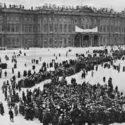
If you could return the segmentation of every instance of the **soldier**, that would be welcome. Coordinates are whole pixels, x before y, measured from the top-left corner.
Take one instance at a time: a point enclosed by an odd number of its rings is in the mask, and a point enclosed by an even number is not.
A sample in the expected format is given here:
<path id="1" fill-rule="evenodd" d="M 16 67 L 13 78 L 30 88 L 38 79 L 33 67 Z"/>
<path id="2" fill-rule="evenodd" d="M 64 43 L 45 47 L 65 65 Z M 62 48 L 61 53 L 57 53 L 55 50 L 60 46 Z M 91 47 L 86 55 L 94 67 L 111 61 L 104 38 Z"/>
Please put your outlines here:
<path id="1" fill-rule="evenodd" d="M 9 114 L 11 123 L 12 122 L 14 122 L 14 115 L 12 110 L 10 108 Z"/>

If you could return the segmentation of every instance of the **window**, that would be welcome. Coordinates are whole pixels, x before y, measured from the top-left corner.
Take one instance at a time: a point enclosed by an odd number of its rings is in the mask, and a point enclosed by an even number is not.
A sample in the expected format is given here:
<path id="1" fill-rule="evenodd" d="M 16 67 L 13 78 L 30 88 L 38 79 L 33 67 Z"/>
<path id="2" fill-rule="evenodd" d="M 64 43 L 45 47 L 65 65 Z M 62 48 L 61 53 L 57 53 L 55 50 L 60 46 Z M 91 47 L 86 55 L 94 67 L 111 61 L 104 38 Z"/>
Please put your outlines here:
<path id="1" fill-rule="evenodd" d="M 2 25 L 0 25 L 0 31 L 2 31 Z"/>
<path id="2" fill-rule="evenodd" d="M 57 32 L 57 28 L 58 30 L 57 25 L 57 24 L 55 24 L 55 32 Z"/>
<path id="3" fill-rule="evenodd" d="M 117 32 L 117 27 L 115 27 L 115 32 Z"/>
<path id="4" fill-rule="evenodd" d="M 60 24 L 60 32 L 62 32 L 62 24 Z"/>
<path id="5" fill-rule="evenodd" d="M 71 38 L 69 36 L 68 38 L 68 43 L 69 47 L 71 43 Z"/>
<path id="6" fill-rule="evenodd" d="M 109 26 L 107 26 L 107 32 L 109 32 Z"/>
<path id="7" fill-rule="evenodd" d="M 12 40 L 12 44 L 14 47 L 15 43 L 15 38 L 13 38 Z"/>
<path id="8" fill-rule="evenodd" d="M 36 30 L 35 24 L 33 27 L 33 32 L 37 31 Z"/>
<path id="9" fill-rule="evenodd" d="M 47 24 L 44 24 L 44 32 L 47 32 Z"/>
<path id="10" fill-rule="evenodd" d="M 65 37 L 64 39 L 64 43 L 66 46 L 67 42 L 67 39 Z"/>
<path id="11" fill-rule="evenodd" d="M 71 24 L 69 24 L 69 32 L 73 32 L 71 30 Z"/>
<path id="12" fill-rule="evenodd" d="M 52 18 L 49 18 L 50 23 L 52 20 Z"/>
<path id="13" fill-rule="evenodd" d="M 54 31 L 53 30 L 53 24 L 50 24 L 50 32 Z"/>
<path id="14" fill-rule="evenodd" d="M 12 25 L 12 32 L 14 32 L 14 25 Z"/>
<path id="15" fill-rule="evenodd" d="M 10 32 L 10 25 L 7 26 L 7 31 Z"/>
<path id="16" fill-rule="evenodd" d="M 99 29 L 100 33 L 102 30 L 102 26 L 100 26 Z"/>
<path id="17" fill-rule="evenodd" d="M 2 25 L 2 31 L 4 31 L 4 25 Z"/>
<path id="18" fill-rule="evenodd" d="M 64 27 L 64 32 L 67 32 L 67 24 L 65 24 Z"/>
<path id="19" fill-rule="evenodd" d="M 16 32 L 19 32 L 19 26 L 17 24 L 16 28 Z"/>
<path id="20" fill-rule="evenodd" d="M 25 32 L 28 32 L 28 27 L 29 26 L 25 25 Z"/>
<path id="21" fill-rule="evenodd" d="M 57 43 L 57 38 L 55 38 L 55 46 Z"/>
<path id="22" fill-rule="evenodd" d="M 32 32 L 32 25 L 29 25 L 29 32 Z"/>
<path id="23" fill-rule="evenodd" d="M 40 24 L 38 24 L 38 32 L 40 32 Z"/>
<path id="24" fill-rule="evenodd" d="M 7 44 L 10 45 L 10 38 L 7 39 Z"/>

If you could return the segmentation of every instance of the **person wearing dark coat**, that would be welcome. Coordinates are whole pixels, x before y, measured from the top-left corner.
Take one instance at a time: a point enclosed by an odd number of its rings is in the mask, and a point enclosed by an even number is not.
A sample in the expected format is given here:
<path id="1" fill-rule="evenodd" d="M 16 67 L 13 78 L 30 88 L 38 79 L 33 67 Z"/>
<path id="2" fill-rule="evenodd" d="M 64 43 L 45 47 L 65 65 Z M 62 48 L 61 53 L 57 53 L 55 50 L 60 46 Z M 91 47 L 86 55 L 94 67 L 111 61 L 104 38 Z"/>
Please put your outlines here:
<path id="1" fill-rule="evenodd" d="M 4 75 L 5 73 L 5 77 L 7 77 L 7 72 L 5 70 Z"/>
<path id="2" fill-rule="evenodd" d="M 3 117 L 4 113 L 4 108 L 2 103 L 0 109 L 1 107 L 1 114 Z"/>
<path id="3" fill-rule="evenodd" d="M 12 122 L 14 122 L 14 115 L 12 110 L 10 108 L 9 114 L 11 123 Z"/>

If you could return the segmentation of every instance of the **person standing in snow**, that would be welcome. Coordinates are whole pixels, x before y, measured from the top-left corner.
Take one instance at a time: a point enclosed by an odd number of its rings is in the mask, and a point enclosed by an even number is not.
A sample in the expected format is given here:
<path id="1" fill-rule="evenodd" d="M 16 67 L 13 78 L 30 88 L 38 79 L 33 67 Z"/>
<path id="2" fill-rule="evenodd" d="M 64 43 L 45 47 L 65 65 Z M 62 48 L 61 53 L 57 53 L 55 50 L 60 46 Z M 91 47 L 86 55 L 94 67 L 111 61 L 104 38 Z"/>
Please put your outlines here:
<path id="1" fill-rule="evenodd" d="M 12 68 L 12 74 L 14 74 L 14 68 Z"/>
<path id="2" fill-rule="evenodd" d="M 5 75 L 5 79 L 7 76 L 7 71 L 5 71 L 4 73 Z"/>
<path id="3" fill-rule="evenodd" d="M 4 114 L 4 108 L 2 102 L 0 105 L 0 112 L 3 117 Z"/>
<path id="4" fill-rule="evenodd" d="M 18 114 L 18 107 L 19 106 L 15 105 L 14 110 L 15 116 L 19 115 Z"/>
<path id="5" fill-rule="evenodd" d="M 14 115 L 12 110 L 10 108 L 9 114 L 11 123 L 12 122 L 14 122 Z"/>

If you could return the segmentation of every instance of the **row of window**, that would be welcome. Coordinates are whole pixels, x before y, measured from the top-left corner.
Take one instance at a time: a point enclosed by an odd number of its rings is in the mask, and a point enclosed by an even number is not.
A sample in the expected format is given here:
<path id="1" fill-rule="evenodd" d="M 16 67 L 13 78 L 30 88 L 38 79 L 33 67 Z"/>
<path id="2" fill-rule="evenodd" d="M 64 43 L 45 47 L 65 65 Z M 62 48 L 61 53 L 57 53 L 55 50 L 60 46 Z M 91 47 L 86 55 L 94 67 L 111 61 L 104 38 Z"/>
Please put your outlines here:
<path id="1" fill-rule="evenodd" d="M 20 44 L 19 38 L 17 37 L 8 37 L 6 40 L 6 44 L 10 46 L 15 46 Z"/>
<path id="2" fill-rule="evenodd" d="M 35 32 L 37 29 L 36 25 L 31 24 L 29 25 L 25 24 L 27 25 L 23 25 L 22 30 L 24 32 Z M 39 29 L 40 25 L 39 27 L 38 25 L 38 31 Z"/>
<path id="3" fill-rule="evenodd" d="M 72 32 L 72 30 L 74 30 L 71 24 L 67 25 L 69 24 L 62 25 L 64 24 L 57 25 L 59 24 L 53 24 L 55 25 L 51 24 L 47 25 L 48 24 L 44 24 L 44 32 L 47 32 L 49 30 L 51 32 L 55 31 L 56 32 Z"/>
<path id="4" fill-rule="evenodd" d="M 99 29 L 100 32 L 125 32 L 125 28 L 118 27 L 110 26 L 100 26 Z"/>
<path id="5" fill-rule="evenodd" d="M 19 32 L 20 31 L 20 27 L 18 23 L 18 25 L 12 24 L 7 24 L 6 26 L 0 25 L 0 31 L 14 32 Z M 40 27 L 39 25 L 37 29 L 36 27 L 38 26 L 34 25 L 23 25 L 22 27 L 22 31 L 25 32 L 31 32 L 40 31 Z"/>

